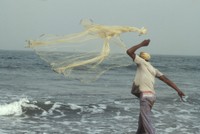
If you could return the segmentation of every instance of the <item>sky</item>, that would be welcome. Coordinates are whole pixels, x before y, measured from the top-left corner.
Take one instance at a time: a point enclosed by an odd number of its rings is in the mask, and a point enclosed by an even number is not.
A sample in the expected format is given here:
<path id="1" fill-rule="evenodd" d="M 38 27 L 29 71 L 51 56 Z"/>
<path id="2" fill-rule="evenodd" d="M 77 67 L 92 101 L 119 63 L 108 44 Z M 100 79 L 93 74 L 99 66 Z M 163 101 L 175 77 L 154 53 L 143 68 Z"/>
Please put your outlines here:
<path id="1" fill-rule="evenodd" d="M 92 19 L 95 23 L 107 25 L 113 25 L 132 26 L 140 28 L 144 27 L 148 29 L 148 35 L 140 36 L 134 33 L 124 33 L 121 37 L 125 44 L 129 47 L 139 43 L 145 39 L 150 39 L 151 41 L 149 46 L 144 50 L 153 54 L 174 55 L 200 55 L 200 42 L 197 40 L 200 39 L 200 0 L 0 0 L 0 49 L 7 50 L 31 50 L 26 47 L 26 40 L 32 39 L 36 39 L 43 34 L 50 34 L 63 35 L 81 32 L 83 29 L 80 24 L 80 20 L 85 18 Z"/>

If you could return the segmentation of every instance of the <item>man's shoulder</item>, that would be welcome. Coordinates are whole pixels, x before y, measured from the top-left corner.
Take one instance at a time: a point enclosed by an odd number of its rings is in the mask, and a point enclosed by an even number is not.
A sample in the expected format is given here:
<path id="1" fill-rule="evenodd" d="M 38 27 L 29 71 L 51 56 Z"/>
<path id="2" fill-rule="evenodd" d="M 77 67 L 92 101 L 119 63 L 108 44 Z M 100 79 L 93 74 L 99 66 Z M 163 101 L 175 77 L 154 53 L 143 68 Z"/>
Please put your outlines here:
<path id="1" fill-rule="evenodd" d="M 140 56 L 136 54 L 135 57 L 134 62 L 137 64 L 141 64 L 147 61 L 145 61 L 145 60 L 140 57 Z"/>

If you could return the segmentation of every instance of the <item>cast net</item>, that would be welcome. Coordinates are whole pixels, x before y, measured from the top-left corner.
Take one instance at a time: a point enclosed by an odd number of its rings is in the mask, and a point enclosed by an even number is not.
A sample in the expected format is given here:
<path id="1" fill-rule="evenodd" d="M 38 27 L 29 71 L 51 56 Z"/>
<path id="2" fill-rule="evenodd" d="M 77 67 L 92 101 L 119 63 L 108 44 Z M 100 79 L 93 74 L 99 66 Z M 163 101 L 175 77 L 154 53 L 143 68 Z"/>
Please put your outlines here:
<path id="1" fill-rule="evenodd" d="M 139 35 L 146 34 L 147 30 L 144 28 L 138 29 L 140 28 L 125 26 L 107 26 L 93 23 L 92 21 L 87 19 L 81 20 L 81 24 L 85 29 L 81 32 L 73 34 L 61 36 L 44 34 L 40 36 L 37 40 L 28 40 L 28 47 L 34 49 L 36 53 L 40 56 L 40 58 L 47 62 L 56 73 L 62 74 L 70 78 L 78 79 L 84 82 L 94 81 L 98 79 L 101 75 L 110 69 L 117 67 L 127 66 L 131 64 L 131 62 L 123 62 L 122 60 L 126 51 L 126 46 L 120 38 L 120 33 L 131 32 L 138 32 Z"/>

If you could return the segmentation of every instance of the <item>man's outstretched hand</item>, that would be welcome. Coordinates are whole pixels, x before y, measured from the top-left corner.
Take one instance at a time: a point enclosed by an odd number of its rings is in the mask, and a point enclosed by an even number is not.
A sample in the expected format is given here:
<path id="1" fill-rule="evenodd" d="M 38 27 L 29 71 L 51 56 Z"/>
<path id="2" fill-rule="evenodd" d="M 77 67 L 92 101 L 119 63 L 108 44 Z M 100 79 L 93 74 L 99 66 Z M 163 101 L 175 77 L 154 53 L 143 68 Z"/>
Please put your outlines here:
<path id="1" fill-rule="evenodd" d="M 182 91 L 178 91 L 178 95 L 179 95 L 182 101 L 184 101 L 183 98 L 185 95 Z"/>
<path id="2" fill-rule="evenodd" d="M 143 46 L 148 46 L 150 42 L 150 39 L 147 39 L 141 42 L 142 47 Z"/>

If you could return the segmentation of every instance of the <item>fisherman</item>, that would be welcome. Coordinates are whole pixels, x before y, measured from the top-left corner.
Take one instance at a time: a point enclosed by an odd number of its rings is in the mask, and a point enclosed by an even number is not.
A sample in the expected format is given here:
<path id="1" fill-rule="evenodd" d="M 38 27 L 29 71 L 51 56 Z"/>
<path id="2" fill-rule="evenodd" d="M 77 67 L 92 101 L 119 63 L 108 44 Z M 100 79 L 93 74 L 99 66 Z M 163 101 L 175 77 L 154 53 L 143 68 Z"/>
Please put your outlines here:
<path id="1" fill-rule="evenodd" d="M 147 39 L 136 45 L 132 47 L 127 50 L 127 53 L 137 65 L 137 68 L 135 78 L 133 84 L 131 93 L 138 97 L 140 101 L 140 111 L 138 124 L 138 128 L 136 134 L 155 134 L 155 130 L 152 124 L 151 117 L 150 119 L 151 110 L 156 99 L 155 92 L 154 88 L 155 78 L 157 78 L 164 82 L 169 86 L 176 90 L 178 94 L 181 98 L 186 95 L 177 87 L 177 86 L 157 69 L 151 65 L 149 61 L 151 57 L 149 53 L 144 52 L 140 52 L 139 56 L 135 53 L 139 48 L 144 47 L 149 45 L 150 41 L 151 40 Z"/>

